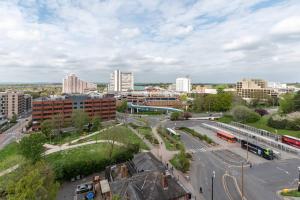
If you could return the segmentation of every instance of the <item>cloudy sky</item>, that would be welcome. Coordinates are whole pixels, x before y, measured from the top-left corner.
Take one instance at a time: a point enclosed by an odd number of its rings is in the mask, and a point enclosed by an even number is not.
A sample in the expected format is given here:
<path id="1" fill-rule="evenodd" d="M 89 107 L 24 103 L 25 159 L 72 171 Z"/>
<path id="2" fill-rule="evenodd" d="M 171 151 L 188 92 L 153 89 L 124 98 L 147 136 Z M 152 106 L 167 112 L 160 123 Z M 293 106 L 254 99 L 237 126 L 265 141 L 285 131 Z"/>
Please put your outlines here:
<path id="1" fill-rule="evenodd" d="M 117 69 L 128 71 L 134 71 L 136 82 L 173 82 L 176 77 L 188 75 L 192 78 L 193 82 L 235 82 L 244 77 L 255 77 L 274 81 L 289 82 L 300 81 L 300 0 L 161 0 L 0 0 L 0 82 L 59 82 L 67 73 L 75 73 L 83 79 L 96 82 L 108 82 L 110 71 Z"/>

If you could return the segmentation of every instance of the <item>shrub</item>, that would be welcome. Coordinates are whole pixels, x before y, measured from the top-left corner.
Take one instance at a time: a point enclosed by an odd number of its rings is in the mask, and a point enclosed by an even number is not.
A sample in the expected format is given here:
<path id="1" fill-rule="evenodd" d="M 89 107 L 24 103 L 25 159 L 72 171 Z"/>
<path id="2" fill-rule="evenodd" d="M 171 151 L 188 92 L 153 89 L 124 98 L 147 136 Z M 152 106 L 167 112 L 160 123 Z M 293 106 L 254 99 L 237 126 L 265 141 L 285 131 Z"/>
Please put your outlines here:
<path id="1" fill-rule="evenodd" d="M 247 123 L 253 123 L 257 121 L 261 118 L 259 114 L 253 111 L 247 107 L 245 106 L 237 106 L 233 108 L 232 111 L 233 118 L 235 121 Z"/>
<path id="2" fill-rule="evenodd" d="M 259 114 L 261 116 L 263 116 L 269 114 L 267 110 L 263 109 L 255 109 L 255 112 Z"/>

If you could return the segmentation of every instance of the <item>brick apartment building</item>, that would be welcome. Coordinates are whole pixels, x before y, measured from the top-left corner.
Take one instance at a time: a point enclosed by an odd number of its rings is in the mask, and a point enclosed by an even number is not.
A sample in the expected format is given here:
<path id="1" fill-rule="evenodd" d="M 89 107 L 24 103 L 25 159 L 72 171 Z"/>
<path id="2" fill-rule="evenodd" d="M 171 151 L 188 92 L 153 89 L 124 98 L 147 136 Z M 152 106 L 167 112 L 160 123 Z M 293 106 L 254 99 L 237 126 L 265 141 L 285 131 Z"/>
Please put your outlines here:
<path id="1" fill-rule="evenodd" d="M 51 119 L 55 116 L 61 115 L 63 119 L 63 124 L 69 124 L 71 121 L 71 117 L 73 110 L 77 109 L 81 109 L 88 113 L 89 117 L 97 116 L 101 117 L 102 121 L 114 120 L 116 116 L 116 102 L 115 98 L 111 97 L 104 97 L 88 95 L 67 95 L 63 96 L 48 98 L 50 97 L 44 98 L 40 98 L 33 101 L 32 114 L 33 126 L 33 130 L 39 130 L 41 122 L 44 120 Z"/>

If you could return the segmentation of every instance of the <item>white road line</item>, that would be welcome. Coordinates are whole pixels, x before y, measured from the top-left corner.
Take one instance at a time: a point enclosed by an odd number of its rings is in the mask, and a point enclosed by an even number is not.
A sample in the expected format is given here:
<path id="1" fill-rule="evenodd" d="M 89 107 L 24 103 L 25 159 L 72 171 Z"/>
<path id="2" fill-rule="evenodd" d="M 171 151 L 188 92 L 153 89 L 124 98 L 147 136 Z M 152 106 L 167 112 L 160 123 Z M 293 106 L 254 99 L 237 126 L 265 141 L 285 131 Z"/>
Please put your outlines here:
<path id="1" fill-rule="evenodd" d="M 289 172 L 279 167 L 275 167 L 279 170 L 282 171 L 287 174 L 289 175 Z"/>

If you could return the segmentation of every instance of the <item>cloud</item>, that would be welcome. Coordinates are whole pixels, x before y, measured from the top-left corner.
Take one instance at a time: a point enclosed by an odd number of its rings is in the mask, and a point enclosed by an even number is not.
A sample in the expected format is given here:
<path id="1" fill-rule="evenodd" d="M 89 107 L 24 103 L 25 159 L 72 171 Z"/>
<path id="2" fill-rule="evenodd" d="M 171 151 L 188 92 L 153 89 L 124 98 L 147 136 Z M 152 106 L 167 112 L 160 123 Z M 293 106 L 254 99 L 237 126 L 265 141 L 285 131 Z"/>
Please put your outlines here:
<path id="1" fill-rule="evenodd" d="M 135 72 L 135 80 L 143 82 L 160 81 L 174 82 L 175 77 L 190 74 L 194 82 L 234 82 L 243 77 L 255 76 L 278 81 L 299 81 L 296 76 L 290 76 L 300 72 L 299 16 L 300 4 L 299 0 L 287 0 L 274 4 L 259 0 L 246 1 L 242 0 L 209 0 L 193 1 L 171 0 L 142 0 L 122 1 L 114 0 L 98 1 L 88 0 L 70 1 L 66 0 L 58 1 L 47 0 L 39 1 L 18 1 L 2 0 L 0 6 L 0 81 L 10 82 L 16 80 L 25 82 L 36 81 L 59 81 L 67 73 L 73 72 L 88 80 L 96 82 L 108 82 L 110 72 L 118 68 L 122 70 Z"/>
<path id="2" fill-rule="evenodd" d="M 294 16 L 290 17 L 281 21 L 272 27 L 271 32 L 272 34 L 277 35 L 296 35 L 300 36 L 300 16 Z"/>
<path id="3" fill-rule="evenodd" d="M 125 28 L 121 30 L 122 35 L 124 35 L 124 37 L 129 38 L 133 38 L 139 35 L 140 34 L 140 30 L 137 28 Z"/>
<path id="4" fill-rule="evenodd" d="M 227 51 L 245 50 L 251 50 L 255 49 L 259 47 L 261 43 L 261 41 L 258 37 L 252 36 L 247 36 L 240 38 L 232 41 L 232 42 L 224 44 L 223 49 Z"/>

